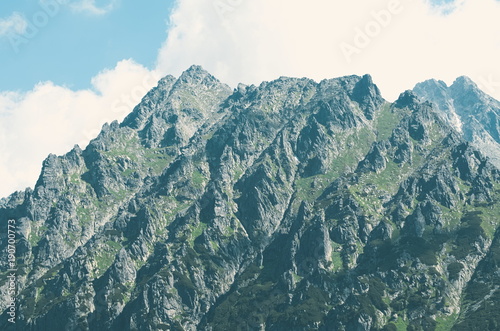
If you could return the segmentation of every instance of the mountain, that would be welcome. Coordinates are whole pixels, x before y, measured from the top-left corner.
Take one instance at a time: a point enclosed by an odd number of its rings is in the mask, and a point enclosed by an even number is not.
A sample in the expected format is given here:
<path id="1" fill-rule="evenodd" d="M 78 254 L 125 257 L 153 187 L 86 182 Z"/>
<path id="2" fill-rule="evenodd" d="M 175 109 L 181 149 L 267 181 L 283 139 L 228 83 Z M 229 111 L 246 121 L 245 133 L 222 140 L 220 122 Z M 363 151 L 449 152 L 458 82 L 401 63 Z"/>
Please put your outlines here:
<path id="1" fill-rule="evenodd" d="M 460 77 L 449 87 L 443 81 L 430 80 L 417 84 L 413 91 L 418 95 L 424 99 L 433 102 L 440 112 L 442 118 L 459 131 L 464 139 L 470 142 L 479 149 L 483 151 L 497 167 L 500 167 L 500 102 L 492 98 L 480 90 L 476 84 L 467 77 Z"/>
<path id="2" fill-rule="evenodd" d="M 384 100 L 370 76 L 350 76 L 320 81 L 284 77 L 255 86 L 240 85 L 233 91 L 200 67 L 193 66 L 177 78 L 165 76 L 122 123 L 112 122 L 83 151 L 77 146 L 64 156 L 49 155 L 34 189 L 15 193 L 0 202 L 0 224 L 4 229 L 15 220 L 17 282 L 16 325 L 10 324 L 6 299 L 2 303 L 1 329 L 38 330 L 470 330 L 496 330 L 500 322 L 500 308 L 497 304 L 500 244 L 500 172 L 475 145 L 463 138 L 470 122 L 462 120 L 462 132 L 456 130 L 439 104 L 423 100 L 414 91 L 406 91 L 392 104 Z M 8 298 L 8 259 L 1 259 L 2 296 Z M 0 249 L 7 251 L 9 236 L 2 231 Z M 468 110 L 478 118 L 484 115 L 480 110 Z M 467 107 L 453 108 L 458 117 Z"/>

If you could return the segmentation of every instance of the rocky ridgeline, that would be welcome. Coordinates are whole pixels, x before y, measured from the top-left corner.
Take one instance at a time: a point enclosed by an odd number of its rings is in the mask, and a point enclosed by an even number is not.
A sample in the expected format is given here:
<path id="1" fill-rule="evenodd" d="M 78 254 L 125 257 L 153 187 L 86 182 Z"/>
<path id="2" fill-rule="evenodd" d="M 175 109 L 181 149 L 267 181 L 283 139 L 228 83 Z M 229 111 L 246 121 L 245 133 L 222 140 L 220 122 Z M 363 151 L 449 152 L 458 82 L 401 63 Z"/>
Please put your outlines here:
<path id="1" fill-rule="evenodd" d="M 17 222 L 18 307 L 16 327 L 20 330 L 430 330 L 496 330 L 500 324 L 500 307 L 493 305 L 500 296 L 498 283 L 500 194 L 500 174 L 485 155 L 495 160 L 499 103 L 483 94 L 467 78 L 461 78 L 449 89 L 442 82 L 428 81 L 405 93 L 392 105 L 384 100 L 369 76 L 351 76 L 317 82 L 307 79 L 282 78 L 256 86 L 239 85 L 234 91 L 195 65 L 178 77 L 165 76 L 122 123 L 112 122 L 83 151 L 77 146 L 65 156 L 48 156 L 35 189 L 18 192 L 0 201 L 0 220 L 5 226 L 10 218 Z M 15 329 L 8 322 L 4 304 L 0 325 L 3 330 Z M 7 278 L 7 260 L 1 260 L 3 285 Z M 488 137 L 488 146 L 478 143 L 477 136 Z M 5 251 L 8 237 L 2 235 L 0 248 Z M 9 288 L 5 284 L 0 290 L 4 296 Z"/>
<path id="2" fill-rule="evenodd" d="M 430 80 L 417 84 L 414 89 L 415 93 L 424 99 L 433 102 L 438 110 L 441 117 L 461 134 L 463 138 L 471 143 L 489 157 L 491 162 L 500 168 L 500 102 L 487 95 L 478 88 L 476 84 L 466 77 L 459 77 L 449 88 L 443 81 Z"/>

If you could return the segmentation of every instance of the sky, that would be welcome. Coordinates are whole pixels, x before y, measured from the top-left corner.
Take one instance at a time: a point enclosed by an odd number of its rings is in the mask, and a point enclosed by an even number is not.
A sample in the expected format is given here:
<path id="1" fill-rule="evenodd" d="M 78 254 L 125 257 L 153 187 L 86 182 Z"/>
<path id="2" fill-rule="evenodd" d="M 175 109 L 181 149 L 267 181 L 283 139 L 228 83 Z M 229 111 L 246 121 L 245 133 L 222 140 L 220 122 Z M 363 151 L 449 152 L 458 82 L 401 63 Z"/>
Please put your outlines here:
<path id="1" fill-rule="evenodd" d="M 145 2 L 130 0 L 2 0 L 0 7 L 0 198 L 35 185 L 43 162 L 49 153 L 61 155 L 69 151 L 77 143 L 82 149 L 97 135 L 104 123 L 123 119 L 158 80 L 167 73 L 178 76 L 192 64 L 201 65 L 222 81 L 234 87 L 239 83 L 254 84 L 284 76 L 307 77 L 317 80 L 355 74 L 370 73 L 387 101 L 394 101 L 400 93 L 421 81 L 432 78 L 443 80 L 450 85 L 457 76 L 468 75 L 487 93 L 500 100 L 500 23 L 500 0 L 309 0 L 149 0 Z"/>

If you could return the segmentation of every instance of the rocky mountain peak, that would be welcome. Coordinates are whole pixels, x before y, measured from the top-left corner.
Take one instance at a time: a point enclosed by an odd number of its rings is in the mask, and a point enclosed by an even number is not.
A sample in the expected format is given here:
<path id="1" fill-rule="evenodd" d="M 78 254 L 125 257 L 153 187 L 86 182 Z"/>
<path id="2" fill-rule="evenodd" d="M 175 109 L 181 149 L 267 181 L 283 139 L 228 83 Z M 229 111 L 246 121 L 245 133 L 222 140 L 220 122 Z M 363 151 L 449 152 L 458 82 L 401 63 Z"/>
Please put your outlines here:
<path id="1" fill-rule="evenodd" d="M 175 77 L 171 75 L 167 75 L 159 80 L 157 86 L 151 90 L 148 94 L 149 94 L 159 89 L 166 91 L 168 91 L 172 85 L 176 80 L 176 78 Z"/>
<path id="2" fill-rule="evenodd" d="M 421 103 L 420 99 L 417 95 L 417 94 L 410 90 L 408 90 L 402 93 L 401 93 L 397 100 L 396 99 L 395 105 L 400 108 L 405 108 L 414 109 L 417 105 Z"/>
<path id="3" fill-rule="evenodd" d="M 366 74 L 357 82 L 352 91 L 351 98 L 359 104 L 368 119 L 372 120 L 374 115 L 373 110 L 377 109 L 384 101 L 378 88 L 374 83 L 372 78 L 370 75 Z"/>
<path id="4" fill-rule="evenodd" d="M 466 76 L 461 76 L 457 78 L 456 79 L 450 87 L 453 89 L 470 89 L 479 90 L 477 84 L 468 77 Z"/>
<path id="5" fill-rule="evenodd" d="M 448 88 L 445 82 L 440 80 L 431 79 L 417 84 L 416 85 L 413 90 L 418 96 L 424 99 L 428 100 L 430 99 L 438 105 L 440 109 L 444 109 L 449 110 L 451 105 L 448 104 L 449 95 Z M 431 96 L 431 98 L 428 97 Z"/>
<path id="6" fill-rule="evenodd" d="M 479 87 L 469 78 L 465 76 L 461 76 L 456 79 L 452 85 L 448 87 L 443 83 L 436 83 L 429 81 L 417 84 L 414 89 L 414 92 L 424 99 L 434 103 L 440 116 L 462 134 L 463 138 L 471 142 L 480 149 L 485 151 L 498 168 L 500 165 L 500 103 L 479 89 Z"/>
<path id="7" fill-rule="evenodd" d="M 203 85 L 220 83 L 220 81 L 199 65 L 193 65 L 182 73 L 177 81 L 177 84 L 201 84 Z"/>

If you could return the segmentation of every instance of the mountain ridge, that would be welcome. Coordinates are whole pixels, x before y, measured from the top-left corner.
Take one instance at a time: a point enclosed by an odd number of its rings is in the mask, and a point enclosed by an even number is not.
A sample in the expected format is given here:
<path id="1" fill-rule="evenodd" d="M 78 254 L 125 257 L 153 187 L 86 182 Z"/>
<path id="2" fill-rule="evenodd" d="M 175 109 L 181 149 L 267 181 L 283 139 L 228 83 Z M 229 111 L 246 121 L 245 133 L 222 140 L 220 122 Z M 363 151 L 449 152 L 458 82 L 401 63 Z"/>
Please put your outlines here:
<path id="1" fill-rule="evenodd" d="M 442 81 L 429 80 L 416 85 L 414 91 L 421 97 L 435 103 L 447 121 L 463 134 L 463 138 L 472 143 L 490 156 L 493 163 L 498 167 L 500 166 L 499 156 L 500 152 L 499 146 L 500 140 L 498 118 L 500 111 L 500 103 L 480 90 L 476 84 L 469 78 L 465 76 L 461 76 L 456 79 L 453 84 L 449 87 Z"/>
<path id="2" fill-rule="evenodd" d="M 26 329 L 118 329 L 133 330 L 184 329 L 190 330 L 245 329 L 294 330 L 317 329 L 431 329 L 448 325 L 458 331 L 478 316 L 477 301 L 462 301 L 462 295 L 470 295 L 469 286 L 494 277 L 483 264 L 495 258 L 500 172 L 452 124 L 435 101 L 422 101 L 415 91 L 405 91 L 393 105 L 384 100 L 370 76 L 349 76 L 315 82 L 306 78 L 282 78 L 255 86 L 240 85 L 234 91 L 196 65 L 177 78 L 166 76 L 123 121 L 105 125 L 99 135 L 82 151 L 78 146 L 64 156 L 49 155 L 34 189 L 15 193 L 0 202 L 0 221 L 17 220 L 19 235 L 18 243 L 19 323 Z M 495 295 L 495 286 L 483 285 Z M 439 93 L 449 92 L 438 83 Z M 487 326 L 498 323 L 494 315 Z M 445 105 L 451 102 L 445 93 Z M 7 244 L 2 236 L 0 246 Z"/>

